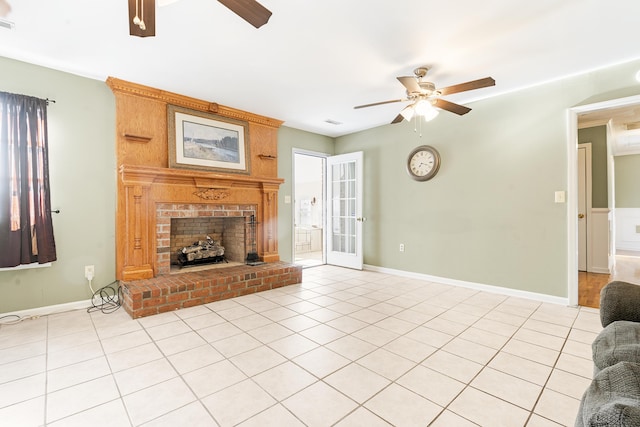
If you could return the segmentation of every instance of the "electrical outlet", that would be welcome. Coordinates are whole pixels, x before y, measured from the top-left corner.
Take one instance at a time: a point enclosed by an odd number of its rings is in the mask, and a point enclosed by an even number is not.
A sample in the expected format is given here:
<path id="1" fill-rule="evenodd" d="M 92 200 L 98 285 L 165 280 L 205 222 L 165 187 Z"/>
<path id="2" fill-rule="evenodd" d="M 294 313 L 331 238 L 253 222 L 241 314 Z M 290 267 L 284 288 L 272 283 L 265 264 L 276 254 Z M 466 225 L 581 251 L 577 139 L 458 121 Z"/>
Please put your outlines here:
<path id="1" fill-rule="evenodd" d="M 400 252 L 404 252 L 405 250 L 405 245 L 401 243 L 399 246 L 399 250 Z"/>
<path id="2" fill-rule="evenodd" d="M 85 277 L 87 280 L 91 280 L 94 278 L 95 272 L 94 265 L 89 265 L 85 266 Z"/>

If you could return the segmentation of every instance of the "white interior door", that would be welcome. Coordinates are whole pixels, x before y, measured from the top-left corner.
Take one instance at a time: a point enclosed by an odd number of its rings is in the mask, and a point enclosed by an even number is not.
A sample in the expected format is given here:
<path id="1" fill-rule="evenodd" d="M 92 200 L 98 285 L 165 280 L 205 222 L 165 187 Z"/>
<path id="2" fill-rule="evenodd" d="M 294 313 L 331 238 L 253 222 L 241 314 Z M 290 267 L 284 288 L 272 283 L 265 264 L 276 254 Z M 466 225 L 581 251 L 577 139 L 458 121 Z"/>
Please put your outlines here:
<path id="1" fill-rule="evenodd" d="M 327 255 L 327 263 L 361 270 L 363 265 L 362 236 L 362 223 L 364 219 L 362 215 L 362 185 L 363 169 L 362 164 L 363 152 L 355 152 L 327 158 L 327 225 L 326 229 Z"/>
<path id="2" fill-rule="evenodd" d="M 591 171 L 591 144 L 588 143 L 584 144 L 579 144 L 578 149 L 578 271 L 589 271 L 588 252 L 589 247 L 588 242 L 589 235 L 588 231 L 590 207 L 591 207 L 591 187 L 590 183 Z"/>

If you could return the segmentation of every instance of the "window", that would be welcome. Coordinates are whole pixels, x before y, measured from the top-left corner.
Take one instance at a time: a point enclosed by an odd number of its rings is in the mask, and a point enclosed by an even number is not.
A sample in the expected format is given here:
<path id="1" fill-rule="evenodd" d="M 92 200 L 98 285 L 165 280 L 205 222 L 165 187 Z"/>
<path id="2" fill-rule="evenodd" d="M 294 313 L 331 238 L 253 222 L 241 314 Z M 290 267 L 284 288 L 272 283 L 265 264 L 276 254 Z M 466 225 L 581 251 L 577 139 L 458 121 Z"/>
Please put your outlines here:
<path id="1" fill-rule="evenodd" d="M 29 96 L 0 92 L 0 267 L 12 267 L 24 264 L 38 263 L 42 264 L 57 260 L 51 215 L 49 184 L 47 122 L 47 101 Z"/>

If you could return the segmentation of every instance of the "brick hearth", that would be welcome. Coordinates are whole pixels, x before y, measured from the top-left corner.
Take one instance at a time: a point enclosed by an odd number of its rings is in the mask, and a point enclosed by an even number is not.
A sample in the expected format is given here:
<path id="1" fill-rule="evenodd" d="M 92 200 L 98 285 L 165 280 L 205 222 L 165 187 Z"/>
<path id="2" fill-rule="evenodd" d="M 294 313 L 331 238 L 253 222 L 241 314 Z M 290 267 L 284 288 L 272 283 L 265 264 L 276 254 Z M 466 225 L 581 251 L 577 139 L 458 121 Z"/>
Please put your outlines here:
<path id="1" fill-rule="evenodd" d="M 282 262 L 276 262 L 255 266 L 246 265 L 174 274 L 161 275 L 157 277 L 148 279 L 121 282 L 123 293 L 123 306 L 133 319 L 161 313 L 268 290 L 299 283 L 302 279 L 302 267 Z"/>

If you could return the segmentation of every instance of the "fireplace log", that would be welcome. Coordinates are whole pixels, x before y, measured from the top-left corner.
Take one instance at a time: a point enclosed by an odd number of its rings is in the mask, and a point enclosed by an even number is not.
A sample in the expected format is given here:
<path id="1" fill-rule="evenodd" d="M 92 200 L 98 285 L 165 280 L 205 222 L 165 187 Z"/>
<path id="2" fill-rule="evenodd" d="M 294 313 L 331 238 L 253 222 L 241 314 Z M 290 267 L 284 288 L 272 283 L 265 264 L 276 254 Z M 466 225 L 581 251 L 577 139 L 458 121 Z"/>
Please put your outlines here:
<path id="1" fill-rule="evenodd" d="M 179 250 L 178 259 L 179 265 L 184 266 L 190 264 L 198 264 L 210 262 L 211 263 L 217 263 L 226 261 L 224 256 L 225 250 L 224 246 L 221 245 L 219 241 L 214 241 L 211 237 L 207 236 L 205 241 L 202 240 L 195 242 L 190 246 L 186 246 Z"/>
<path id="2" fill-rule="evenodd" d="M 203 247 L 199 245 L 193 245 L 191 246 L 182 248 L 181 251 L 181 253 L 185 254 L 189 254 L 203 250 Z"/>

